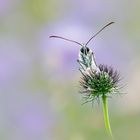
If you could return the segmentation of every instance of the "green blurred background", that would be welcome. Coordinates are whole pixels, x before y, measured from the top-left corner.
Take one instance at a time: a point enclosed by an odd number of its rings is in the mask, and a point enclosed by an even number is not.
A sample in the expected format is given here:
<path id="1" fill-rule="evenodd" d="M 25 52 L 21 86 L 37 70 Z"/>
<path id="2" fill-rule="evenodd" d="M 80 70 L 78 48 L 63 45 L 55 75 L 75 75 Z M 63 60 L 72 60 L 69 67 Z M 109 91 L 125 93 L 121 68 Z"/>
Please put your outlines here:
<path id="1" fill-rule="evenodd" d="M 81 105 L 83 101 L 80 93 L 78 95 L 80 74 L 76 60 L 77 60 L 79 48 L 77 45 L 61 40 L 47 38 L 50 35 L 58 35 L 81 42 L 85 42 L 104 25 L 111 21 L 116 23 L 109 27 L 91 42 L 89 46 L 95 53 L 97 63 L 106 64 L 110 65 L 119 70 L 122 78 L 121 85 L 125 87 L 120 91 L 127 94 L 117 95 L 109 99 L 109 108 L 111 124 L 115 140 L 136 140 L 140 139 L 140 79 L 140 51 L 139 47 L 140 41 L 140 0 L 108 0 L 104 1 L 100 0 L 15 0 L 0 0 L 0 140 L 109 140 L 105 130 L 102 111 L 102 104 L 94 103 L 93 106 L 90 104 Z"/>

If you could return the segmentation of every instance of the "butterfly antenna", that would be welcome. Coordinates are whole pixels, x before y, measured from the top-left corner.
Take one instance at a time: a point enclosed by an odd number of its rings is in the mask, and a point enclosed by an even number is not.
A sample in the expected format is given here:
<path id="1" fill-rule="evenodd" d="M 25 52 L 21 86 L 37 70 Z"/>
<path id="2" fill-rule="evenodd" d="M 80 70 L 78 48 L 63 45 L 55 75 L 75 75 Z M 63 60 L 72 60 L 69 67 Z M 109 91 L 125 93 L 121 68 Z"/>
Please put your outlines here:
<path id="1" fill-rule="evenodd" d="M 75 43 L 83 47 L 84 46 L 80 43 L 76 41 L 65 38 L 58 36 L 48 36 L 51 38 L 57 38 L 65 40 L 71 42 Z"/>
<path id="2" fill-rule="evenodd" d="M 108 26 L 116 22 L 111 22 L 109 23 L 102 28 L 94 35 L 89 39 L 85 46 L 87 46 L 90 41 L 95 37 Z"/>

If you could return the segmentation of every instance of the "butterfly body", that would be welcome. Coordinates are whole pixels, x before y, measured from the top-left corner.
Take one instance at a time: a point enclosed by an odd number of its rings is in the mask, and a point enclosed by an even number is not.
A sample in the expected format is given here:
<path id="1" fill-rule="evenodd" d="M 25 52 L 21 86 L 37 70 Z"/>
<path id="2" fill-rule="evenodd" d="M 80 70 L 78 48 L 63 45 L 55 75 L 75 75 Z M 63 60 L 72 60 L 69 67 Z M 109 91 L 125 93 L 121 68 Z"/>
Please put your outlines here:
<path id="1" fill-rule="evenodd" d="M 92 68 L 94 71 L 98 71 L 98 68 L 96 64 L 94 54 L 92 50 L 85 46 L 84 46 L 80 49 L 79 53 L 78 57 L 79 55 L 77 62 L 78 60 L 79 65 L 80 63 L 80 68 L 79 68 L 82 73 L 83 71 L 83 73 L 88 71 L 88 70 Z"/>

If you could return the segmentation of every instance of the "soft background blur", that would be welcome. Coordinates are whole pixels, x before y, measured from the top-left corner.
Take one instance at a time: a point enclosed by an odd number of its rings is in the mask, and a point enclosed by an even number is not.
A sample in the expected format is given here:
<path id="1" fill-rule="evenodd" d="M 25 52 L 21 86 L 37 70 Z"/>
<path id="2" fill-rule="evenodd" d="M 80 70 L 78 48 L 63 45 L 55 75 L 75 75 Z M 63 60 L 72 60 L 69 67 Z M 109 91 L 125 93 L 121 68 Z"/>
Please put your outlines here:
<path id="1" fill-rule="evenodd" d="M 121 92 L 128 94 L 118 95 L 109 100 L 109 108 L 111 124 L 114 136 L 118 140 L 136 140 L 140 139 L 140 69 L 140 51 L 139 47 L 140 41 L 140 0 L 108 0 L 104 1 L 100 0 L 15 0 L 0 0 L 0 140 L 107 140 L 109 139 L 106 133 L 103 120 L 102 108 L 102 104 L 95 103 L 93 106 L 91 104 L 81 105 L 83 101 L 81 95 L 78 94 L 80 73 L 78 70 L 78 65 L 76 61 L 79 49 L 78 45 L 57 39 L 49 39 L 48 35 L 58 35 L 82 42 L 86 42 L 93 34 L 110 21 L 116 22 L 106 29 L 88 45 L 94 50 L 98 64 L 102 63 L 110 65 L 119 70 L 122 77 L 121 85 L 125 87 Z"/>

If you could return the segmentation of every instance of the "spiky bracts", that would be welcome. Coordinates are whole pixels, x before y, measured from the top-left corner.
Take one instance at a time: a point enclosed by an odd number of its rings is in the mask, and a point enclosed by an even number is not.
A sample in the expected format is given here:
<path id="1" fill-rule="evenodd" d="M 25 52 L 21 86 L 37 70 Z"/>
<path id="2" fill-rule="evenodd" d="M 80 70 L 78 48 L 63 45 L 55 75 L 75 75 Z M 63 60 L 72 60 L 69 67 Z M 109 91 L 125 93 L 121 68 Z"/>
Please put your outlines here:
<path id="1" fill-rule="evenodd" d="M 99 70 L 98 72 L 93 70 L 91 67 L 88 71 L 82 72 L 81 71 L 82 75 L 80 82 L 80 86 L 81 88 L 80 92 L 83 93 L 86 100 L 86 102 L 93 101 L 95 99 L 97 99 L 104 96 L 109 96 L 114 93 L 118 93 L 118 85 L 120 78 L 119 73 L 111 67 L 109 67 L 105 65 L 100 65 L 98 66 Z"/>

